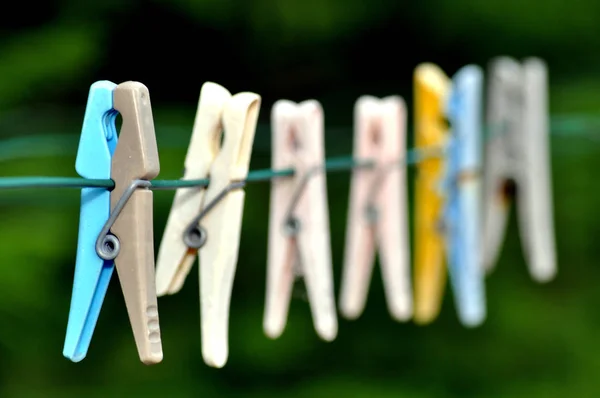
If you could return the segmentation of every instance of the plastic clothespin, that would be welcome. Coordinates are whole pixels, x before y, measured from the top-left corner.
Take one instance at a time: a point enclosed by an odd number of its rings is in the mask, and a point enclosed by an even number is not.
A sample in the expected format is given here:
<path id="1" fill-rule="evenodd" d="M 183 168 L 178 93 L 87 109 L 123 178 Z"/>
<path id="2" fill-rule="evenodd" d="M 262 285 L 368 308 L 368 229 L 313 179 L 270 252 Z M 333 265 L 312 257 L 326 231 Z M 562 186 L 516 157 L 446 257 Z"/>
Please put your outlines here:
<path id="1" fill-rule="evenodd" d="M 277 169 L 294 168 L 294 177 L 273 179 L 271 189 L 266 298 L 263 326 L 266 335 L 273 339 L 279 337 L 285 328 L 293 284 L 296 277 L 303 277 L 316 332 L 323 340 L 331 341 L 336 337 L 338 328 L 334 298 L 326 183 L 324 168 L 324 120 L 322 107 L 317 101 L 309 100 L 298 104 L 285 100 L 274 103 L 271 116 L 272 128 L 272 168 Z"/>
<path id="2" fill-rule="evenodd" d="M 252 93 L 239 93 L 232 96 L 227 90 L 218 84 L 207 82 L 202 87 L 192 135 L 185 161 L 184 179 L 203 179 L 210 176 L 210 183 L 207 189 L 188 188 L 177 190 L 158 253 L 156 280 L 158 295 L 175 294 L 181 289 L 199 250 L 200 271 L 200 290 L 202 334 L 202 354 L 207 365 L 220 368 L 225 365 L 228 357 L 228 333 L 229 307 L 238 255 L 245 192 L 243 188 L 248 170 L 261 99 L 259 95 Z M 224 130 L 224 139 L 221 147 L 219 141 Z"/>
<path id="3" fill-rule="evenodd" d="M 103 188 L 83 188 L 81 194 L 81 206 L 75 271 L 72 296 L 63 355 L 72 361 L 79 362 L 86 356 L 96 324 L 114 268 L 114 264 L 99 257 L 95 250 L 95 244 L 100 232 L 110 215 L 110 192 Z M 117 134 L 115 126 L 115 117 L 117 113 L 113 108 L 113 94 L 116 84 L 108 81 L 98 81 L 91 86 L 88 98 L 75 166 L 79 176 L 86 178 L 109 179 L 111 171 L 111 161 L 117 142 Z"/>
<path id="4" fill-rule="evenodd" d="M 378 248 L 383 279 L 389 312 L 394 319 L 404 321 L 411 317 L 413 309 L 409 257 L 406 166 L 406 108 L 403 99 L 397 96 L 380 99 L 369 96 L 362 96 L 355 104 L 355 129 L 354 158 L 363 161 L 374 161 L 375 168 L 358 168 L 353 171 L 351 188 L 343 274 L 340 298 L 340 311 L 346 318 L 355 319 L 362 313 L 365 305 L 369 283 L 375 259 L 375 249 Z"/>
<path id="5" fill-rule="evenodd" d="M 520 63 L 509 57 L 499 57 L 491 63 L 489 72 L 488 113 L 488 123 L 493 131 L 487 142 L 484 181 L 484 218 L 483 267 L 490 272 L 496 263 L 504 236 L 510 205 L 516 195 L 520 235 L 531 277 L 538 282 L 547 282 L 554 278 L 557 272 L 554 232 L 550 161 L 549 154 L 549 124 L 547 68 L 542 59 L 530 58 Z"/>
<path id="6" fill-rule="evenodd" d="M 446 277 L 444 257 L 445 251 L 443 214 L 445 203 L 445 192 L 440 186 L 444 177 L 446 161 L 444 157 L 424 158 L 416 167 L 415 190 L 415 224 L 414 285 L 415 297 L 414 319 L 416 323 L 425 324 L 434 320 L 439 313 Z M 437 65 L 427 63 L 418 65 L 414 73 L 415 107 L 415 149 L 423 151 L 434 149 L 443 149 L 447 143 L 448 129 L 444 116 L 446 103 L 451 86 L 451 81 Z"/>
<path id="7" fill-rule="evenodd" d="M 153 230 L 152 213 L 152 192 L 146 189 L 150 184 L 148 180 L 159 174 L 159 164 L 149 94 L 146 86 L 136 82 L 127 82 L 116 86 L 109 82 L 97 82 L 91 89 L 76 165 L 77 171 L 84 177 L 106 178 L 110 176 L 116 184 L 111 193 L 97 189 L 85 189 L 82 193 L 82 204 L 77 259 L 72 301 L 64 353 L 66 357 L 77 362 L 85 357 L 113 269 L 116 265 L 139 355 L 142 362 L 152 364 L 160 362 L 163 356 L 160 336 L 154 278 Z M 114 123 L 115 110 L 122 115 L 123 122 L 118 145 Z"/>
<path id="8" fill-rule="evenodd" d="M 462 324 L 469 327 L 478 326 L 485 320 L 486 311 L 484 273 L 481 264 L 480 250 L 481 246 L 480 236 L 481 166 L 482 105 L 483 75 L 481 68 L 475 65 L 469 65 L 462 68 L 453 76 L 451 91 L 448 99 L 446 112 L 451 126 L 451 137 L 448 142 L 447 157 L 447 180 L 448 196 L 446 206 L 445 222 L 449 275 L 454 294 L 457 311 Z"/>

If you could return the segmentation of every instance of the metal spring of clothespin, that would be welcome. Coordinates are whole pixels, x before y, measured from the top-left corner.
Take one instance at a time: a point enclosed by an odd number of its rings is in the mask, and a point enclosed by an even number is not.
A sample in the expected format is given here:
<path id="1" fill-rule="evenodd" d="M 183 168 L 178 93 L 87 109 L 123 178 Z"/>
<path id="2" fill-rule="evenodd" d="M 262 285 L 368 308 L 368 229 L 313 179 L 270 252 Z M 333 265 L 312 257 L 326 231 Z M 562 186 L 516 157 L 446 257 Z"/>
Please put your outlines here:
<path id="1" fill-rule="evenodd" d="M 296 237 L 301 232 L 302 225 L 298 217 L 294 216 L 294 211 L 301 196 L 309 180 L 317 174 L 324 171 L 324 166 L 315 166 L 304 173 L 301 182 L 297 187 L 290 202 L 283 225 L 283 233 L 290 238 Z M 296 279 L 302 278 L 303 275 L 301 254 L 297 251 L 296 255 L 298 261 L 295 261 L 293 266 L 294 274 Z"/>
<path id="2" fill-rule="evenodd" d="M 294 216 L 294 211 L 303 192 L 309 180 L 317 174 L 324 171 L 324 166 L 314 166 L 305 172 L 300 183 L 295 190 L 286 213 L 284 225 L 284 233 L 290 237 L 295 236 L 300 232 L 301 224 L 298 218 Z"/>
<path id="3" fill-rule="evenodd" d="M 243 188 L 246 184 L 246 181 L 239 181 L 237 182 L 233 182 L 221 191 L 212 201 L 208 203 L 196 217 L 192 220 L 184 231 L 183 238 L 184 243 L 191 249 L 200 249 L 206 243 L 207 237 L 207 231 L 199 224 L 203 217 L 221 201 L 229 193 L 234 190 Z"/>
<path id="4" fill-rule="evenodd" d="M 110 233 L 110 229 L 116 221 L 128 201 L 136 190 L 141 188 L 146 189 L 151 188 L 151 181 L 138 179 L 133 181 L 124 192 L 118 201 L 109 218 L 104 225 L 97 239 L 95 247 L 98 256 L 105 260 L 114 260 L 118 255 L 120 251 L 120 241 L 116 236 Z"/>

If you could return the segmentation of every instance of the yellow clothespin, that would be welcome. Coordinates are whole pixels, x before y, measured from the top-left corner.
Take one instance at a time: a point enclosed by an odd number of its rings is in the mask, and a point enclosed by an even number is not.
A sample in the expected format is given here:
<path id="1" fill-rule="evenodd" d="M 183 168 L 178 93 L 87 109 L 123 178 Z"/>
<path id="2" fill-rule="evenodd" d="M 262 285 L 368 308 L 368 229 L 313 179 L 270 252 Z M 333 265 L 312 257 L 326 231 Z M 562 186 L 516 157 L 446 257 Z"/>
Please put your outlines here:
<path id="1" fill-rule="evenodd" d="M 192 135 L 185 163 L 184 179 L 201 179 L 211 177 L 207 190 L 190 188 L 177 190 L 158 254 L 156 281 L 158 295 L 174 294 L 180 290 L 199 249 L 200 265 L 200 289 L 203 359 L 209 366 L 224 367 L 228 356 L 228 331 L 229 307 L 238 253 L 245 193 L 242 188 L 245 184 L 260 104 L 260 96 L 253 93 L 239 93 L 233 96 L 224 88 L 217 84 L 208 82 L 203 85 Z M 220 138 L 223 131 L 224 137 L 223 143 L 220 147 Z"/>
<path id="2" fill-rule="evenodd" d="M 446 279 L 446 271 L 444 259 L 444 238 L 441 230 L 442 225 L 444 198 L 440 187 L 444 173 L 444 158 L 424 158 L 417 166 L 415 193 L 415 259 L 414 282 L 415 298 L 414 319 L 416 323 L 425 324 L 436 318 L 439 312 Z M 446 143 L 448 128 L 445 122 L 445 106 L 451 85 L 451 81 L 438 66 L 431 64 L 421 64 L 416 68 L 414 78 L 415 102 L 415 146 L 417 150 L 440 149 Z"/>
<path id="3" fill-rule="evenodd" d="M 329 342 L 337 336 L 337 320 L 334 299 L 330 240 L 325 173 L 323 172 L 324 162 L 324 125 L 323 110 L 317 101 L 311 100 L 298 104 L 288 101 L 278 101 L 272 108 L 272 165 L 275 170 L 289 168 L 295 169 L 293 177 L 273 180 L 271 191 L 266 301 L 263 327 L 266 334 L 273 339 L 279 337 L 285 328 L 294 277 L 304 277 L 315 329 L 320 337 Z"/>
<path id="4" fill-rule="evenodd" d="M 408 232 L 408 216 L 406 200 L 407 188 L 405 159 L 406 149 L 406 107 L 402 98 L 396 96 L 380 99 L 369 96 L 362 96 L 355 104 L 355 126 L 354 159 L 364 161 L 372 161 L 376 166 L 372 169 L 357 168 L 353 171 L 351 188 L 343 274 L 340 297 L 340 309 L 345 318 L 354 319 L 361 314 L 364 308 L 375 258 L 375 250 L 378 249 L 386 297 L 389 311 L 394 319 L 404 321 L 411 317 L 413 309 L 410 275 Z"/>

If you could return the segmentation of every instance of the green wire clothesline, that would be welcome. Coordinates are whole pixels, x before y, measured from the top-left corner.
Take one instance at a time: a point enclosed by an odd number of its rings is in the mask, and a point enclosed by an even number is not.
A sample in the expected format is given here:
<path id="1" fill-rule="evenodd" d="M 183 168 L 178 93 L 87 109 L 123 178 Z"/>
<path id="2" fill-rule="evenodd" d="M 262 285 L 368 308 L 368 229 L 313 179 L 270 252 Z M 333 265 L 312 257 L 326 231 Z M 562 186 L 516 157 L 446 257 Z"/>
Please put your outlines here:
<path id="1" fill-rule="evenodd" d="M 16 158 L 44 154 L 63 153 L 73 141 L 74 135 L 63 135 L 32 136 L 12 138 L 4 141 L 0 146 L 0 162 Z M 110 190 L 114 189 L 114 182 L 110 179 L 92 179 L 77 177 L 58 177 L 35 176 L 31 177 L 0 177 L 0 189 L 47 188 L 104 188 Z M 551 134 L 575 134 L 589 131 L 594 128 L 600 129 L 600 116 L 592 115 L 556 115 L 551 118 Z M 359 167 L 372 167 L 373 163 L 369 161 L 358 161 L 350 156 L 326 159 L 324 167 L 324 172 L 330 172 L 348 170 Z M 210 179 L 198 179 L 196 180 L 152 180 L 150 189 L 159 190 L 199 187 L 207 187 Z M 250 171 L 245 181 L 250 182 L 268 181 L 274 178 L 290 176 L 294 175 L 294 170 L 290 168 L 279 170 L 267 169 Z M 414 149 L 408 149 L 404 164 L 413 164 L 423 159 L 423 149 Z M 172 133 L 162 138 L 161 143 L 165 139 L 177 142 Z M 487 137 L 494 134 L 494 129 L 487 127 L 486 132 Z M 257 130 L 269 129 L 265 126 L 258 126 Z M 174 129 L 156 129 L 160 131 L 174 131 Z"/>
<path id="2" fill-rule="evenodd" d="M 0 189 L 31 188 L 104 188 L 110 190 L 114 189 L 114 181 L 110 179 L 91 179 L 75 177 L 2 177 L 0 180 Z M 373 166 L 373 161 L 363 161 L 355 159 L 351 157 L 327 158 L 323 171 L 330 172 L 349 170 L 360 167 L 368 168 Z M 210 179 L 198 179 L 194 180 L 152 180 L 150 188 L 154 190 L 167 189 L 173 189 L 197 187 L 205 187 L 209 185 Z M 277 170 L 267 169 L 250 171 L 245 180 L 247 182 L 255 182 L 268 181 L 274 178 L 291 176 L 295 173 L 292 168 Z M 401 163 L 406 164 L 413 164 L 421 160 L 430 153 L 429 148 L 409 150 Z"/>
<path id="3" fill-rule="evenodd" d="M 114 189 L 114 181 L 110 179 L 92 179 L 73 177 L 2 177 L 0 180 L 0 189 L 31 188 L 103 188 L 110 190 Z M 209 185 L 209 179 L 199 179 L 195 180 L 152 180 L 150 189 L 173 189 L 197 187 L 205 187 Z M 370 167 L 372 162 L 361 162 L 349 157 L 340 157 L 326 160 L 325 169 L 327 172 L 347 170 L 359 167 Z M 250 171 L 245 181 L 252 182 L 268 181 L 274 178 L 290 176 L 294 175 L 294 170 L 290 168 L 286 169 L 278 170 L 269 169 Z"/>

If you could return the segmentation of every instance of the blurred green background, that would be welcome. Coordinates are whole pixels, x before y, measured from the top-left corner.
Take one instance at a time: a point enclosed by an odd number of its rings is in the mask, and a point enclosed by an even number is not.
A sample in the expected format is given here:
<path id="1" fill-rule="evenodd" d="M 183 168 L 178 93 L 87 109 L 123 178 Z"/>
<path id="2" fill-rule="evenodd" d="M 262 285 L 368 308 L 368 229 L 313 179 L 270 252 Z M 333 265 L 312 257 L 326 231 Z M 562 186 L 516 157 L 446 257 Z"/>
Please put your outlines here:
<path id="1" fill-rule="evenodd" d="M 269 189 L 267 184 L 248 185 L 239 260 L 231 310 L 229 363 L 219 371 L 203 365 L 200 351 L 197 267 L 179 295 L 158 299 L 165 357 L 163 363 L 148 368 L 139 362 L 118 282 L 113 277 L 87 358 L 75 365 L 61 356 L 69 306 L 78 230 L 79 190 L 59 189 L 1 191 L 0 358 L 0 397 L 104 397 L 108 396 L 239 397 L 595 397 L 600 395 L 599 290 L 600 189 L 594 185 L 600 163 L 600 130 L 592 122 L 571 126 L 554 121 L 552 152 L 559 277 L 547 286 L 531 282 L 522 256 L 514 215 L 497 271 L 488 278 L 488 321 L 475 331 L 460 327 L 448 294 L 440 318 L 427 328 L 393 322 L 387 314 L 379 271 L 375 270 L 366 311 L 358 321 L 340 320 L 339 337 L 332 343 L 321 342 L 314 333 L 306 301 L 299 297 L 292 304 L 287 330 L 279 340 L 269 341 L 262 333 Z M 412 110 L 412 71 L 419 62 L 435 62 L 450 74 L 470 62 L 485 67 L 492 56 L 542 56 L 550 66 L 552 114 L 558 116 L 594 115 L 600 105 L 600 1 L 434 0 L 415 2 L 387 0 L 257 0 L 87 1 L 63 0 L 40 3 L 14 2 L 0 16 L 0 176 L 76 176 L 74 162 L 89 85 L 98 80 L 138 80 L 149 86 L 161 159 L 161 179 L 180 178 L 201 83 L 212 80 L 234 91 L 255 91 L 264 97 L 251 169 L 270 167 L 269 111 L 276 99 L 319 99 L 325 108 L 328 157 L 351 153 L 352 104 L 361 95 L 402 94 Z M 328 175 L 329 199 L 336 292 L 340 274 L 347 206 L 349 174 Z M 174 192 L 155 192 L 155 244 L 159 241 Z"/>

